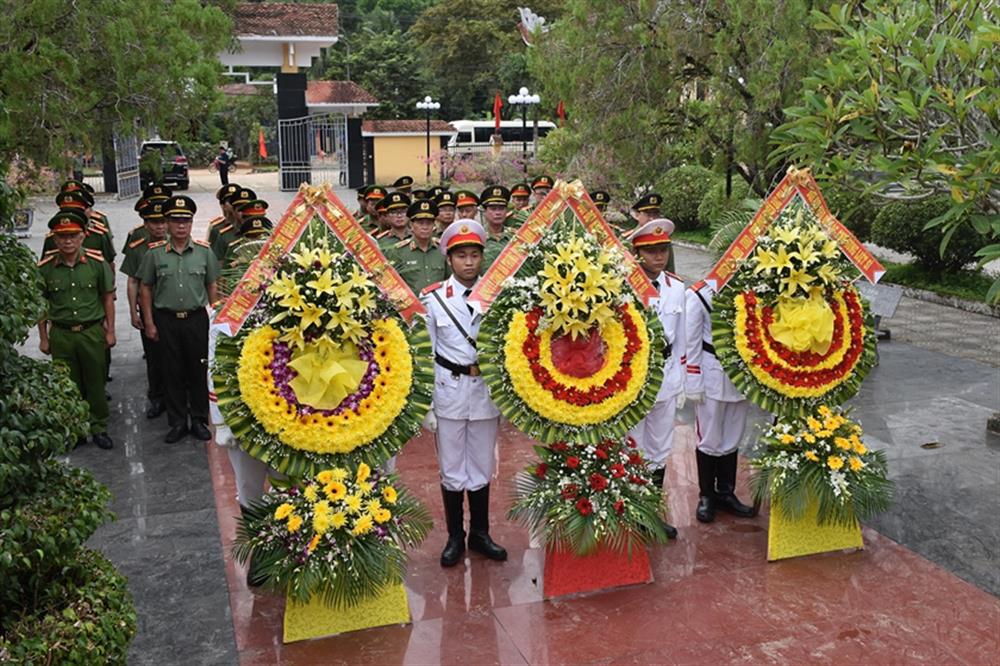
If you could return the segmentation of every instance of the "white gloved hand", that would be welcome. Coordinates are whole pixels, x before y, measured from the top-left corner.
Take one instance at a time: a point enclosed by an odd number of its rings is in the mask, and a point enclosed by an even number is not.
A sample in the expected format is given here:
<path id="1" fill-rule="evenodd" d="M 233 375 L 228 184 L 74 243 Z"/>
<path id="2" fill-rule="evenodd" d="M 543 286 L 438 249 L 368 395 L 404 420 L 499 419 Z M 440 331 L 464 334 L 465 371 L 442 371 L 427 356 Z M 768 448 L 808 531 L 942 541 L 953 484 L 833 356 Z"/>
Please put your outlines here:
<path id="1" fill-rule="evenodd" d="M 236 441 L 231 429 L 227 425 L 224 424 L 215 426 L 215 443 L 220 446 L 229 448 L 235 445 Z"/>
<path id="2" fill-rule="evenodd" d="M 700 391 L 696 392 L 692 392 L 686 393 L 686 398 L 693 403 L 698 404 L 704 401 L 704 393 Z"/>
<path id="3" fill-rule="evenodd" d="M 682 392 L 677 395 L 676 400 L 676 409 L 678 410 L 683 409 L 686 402 L 686 393 Z"/>
<path id="4" fill-rule="evenodd" d="M 422 422 L 422 426 L 430 432 L 436 432 L 437 428 L 437 419 L 432 407 L 427 413 L 424 418 Z"/>

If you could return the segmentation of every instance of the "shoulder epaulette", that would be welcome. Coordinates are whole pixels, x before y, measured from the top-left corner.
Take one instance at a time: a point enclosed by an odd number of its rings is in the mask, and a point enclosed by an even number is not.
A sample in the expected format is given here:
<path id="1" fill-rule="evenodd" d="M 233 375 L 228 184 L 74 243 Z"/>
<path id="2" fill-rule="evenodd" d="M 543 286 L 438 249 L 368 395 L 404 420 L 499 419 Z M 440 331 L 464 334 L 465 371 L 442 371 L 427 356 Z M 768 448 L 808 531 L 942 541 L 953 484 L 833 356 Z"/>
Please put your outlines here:
<path id="1" fill-rule="evenodd" d="M 410 243 L 411 239 L 407 238 L 400 241 L 391 246 L 393 247 L 392 248 L 396 249 L 404 247 L 408 244 Z"/>
<path id="2" fill-rule="evenodd" d="M 426 295 L 441 287 L 445 283 L 441 282 L 436 282 L 426 286 L 422 291 L 421 289 L 420 295 Z"/>
<path id="3" fill-rule="evenodd" d="M 91 217 L 90 220 L 91 226 L 98 227 L 106 230 L 108 228 L 101 218 L 97 217 Z"/>
<path id="4" fill-rule="evenodd" d="M 211 248 L 211 244 L 205 240 L 201 239 L 192 239 L 195 244 L 208 248 Z"/>
<path id="5" fill-rule="evenodd" d="M 88 227 L 86 231 L 87 234 L 98 235 L 107 235 L 108 232 L 107 228 L 100 225 L 95 224 Z"/>
<path id="6" fill-rule="evenodd" d="M 55 255 L 51 253 L 47 253 L 37 262 L 37 266 L 42 266 L 53 260 Z"/>
<path id="7" fill-rule="evenodd" d="M 391 232 L 391 228 L 386 230 L 382 231 L 375 234 L 375 238 L 379 240 L 383 238 Z"/>
<path id="8" fill-rule="evenodd" d="M 230 224 L 219 230 L 220 235 L 225 233 L 233 229 L 233 226 Z"/>
<path id="9" fill-rule="evenodd" d="M 88 257 L 97 260 L 104 261 L 105 257 L 101 251 L 89 248 L 85 248 L 84 250 Z"/>
<path id="10" fill-rule="evenodd" d="M 209 223 L 209 227 L 217 226 L 226 222 L 226 218 L 223 216 L 218 216 L 212 219 Z"/>
<path id="11" fill-rule="evenodd" d="M 55 248 L 45 251 L 43 256 L 55 255 L 59 252 L 57 248 Z"/>
<path id="12" fill-rule="evenodd" d="M 129 248 L 135 248 L 145 243 L 147 239 L 139 238 L 127 244 Z"/>
<path id="13" fill-rule="evenodd" d="M 105 219 L 107 218 L 107 215 L 103 212 L 95 209 L 91 209 L 91 216 L 97 216 L 98 218 Z"/>
<path id="14" fill-rule="evenodd" d="M 683 282 L 683 278 L 676 274 L 668 271 L 664 271 L 665 274 L 670 277 L 676 279 Z"/>
<path id="15" fill-rule="evenodd" d="M 163 246 L 167 244 L 167 240 L 163 239 L 164 240 L 152 241 L 150 242 L 148 248 L 151 249 L 157 248 Z"/>

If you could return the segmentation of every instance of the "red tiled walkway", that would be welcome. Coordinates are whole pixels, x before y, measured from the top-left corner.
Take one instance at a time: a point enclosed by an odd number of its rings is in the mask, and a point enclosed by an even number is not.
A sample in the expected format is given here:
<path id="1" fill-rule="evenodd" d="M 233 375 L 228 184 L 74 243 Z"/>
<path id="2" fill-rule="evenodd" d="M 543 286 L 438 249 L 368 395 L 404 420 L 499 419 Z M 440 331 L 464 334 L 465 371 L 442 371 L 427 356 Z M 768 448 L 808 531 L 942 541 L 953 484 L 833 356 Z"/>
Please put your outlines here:
<path id="1" fill-rule="evenodd" d="M 238 511 L 230 468 L 224 450 L 208 445 L 237 644 L 242 664 L 522 664 L 595 663 L 686 664 L 767 663 L 908 664 L 915 663 L 987 665 L 1000 663 L 1000 601 L 872 530 L 864 529 L 865 551 L 831 554 L 766 563 L 767 516 L 741 521 L 722 514 L 713 525 L 699 525 L 694 518 L 697 490 L 691 427 L 679 426 L 667 480 L 671 493 L 671 521 L 681 530 L 677 541 L 649 549 L 655 583 L 548 602 L 541 594 L 542 553 L 529 546 L 527 532 L 505 519 L 511 477 L 533 457 L 529 441 L 507 425 L 501 433 L 501 473 L 492 496 L 492 536 L 509 550 L 510 561 L 496 564 L 473 554 L 454 569 L 442 569 L 437 562 L 444 539 L 443 518 L 432 439 L 425 435 L 411 442 L 400 457 L 399 470 L 405 484 L 429 505 L 436 527 L 420 549 L 412 552 L 406 581 L 413 624 L 377 628 L 329 638 L 283 645 L 281 641 L 283 599 L 247 590 L 244 571 L 233 563 L 230 550 Z M 740 497 L 748 497 L 744 479 Z"/>

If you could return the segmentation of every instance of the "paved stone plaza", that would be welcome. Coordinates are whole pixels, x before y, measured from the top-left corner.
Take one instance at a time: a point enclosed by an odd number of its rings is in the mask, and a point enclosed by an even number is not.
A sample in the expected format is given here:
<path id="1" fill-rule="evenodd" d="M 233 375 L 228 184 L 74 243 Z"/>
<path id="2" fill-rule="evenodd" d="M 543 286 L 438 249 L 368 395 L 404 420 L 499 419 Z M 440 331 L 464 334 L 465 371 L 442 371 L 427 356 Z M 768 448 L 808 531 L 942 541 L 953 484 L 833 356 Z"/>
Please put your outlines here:
<path id="1" fill-rule="evenodd" d="M 400 457 L 399 470 L 406 484 L 430 507 L 437 526 L 413 556 L 407 581 L 413 623 L 287 646 L 280 644 L 282 599 L 249 591 L 229 552 L 237 509 L 225 452 L 190 438 L 173 445 L 164 444 L 165 418 L 145 419 L 145 376 L 138 333 L 127 324 L 124 276 L 118 275 L 118 346 L 112 351 L 112 452 L 89 445 L 71 453 L 69 461 L 89 469 L 112 490 L 118 521 L 101 528 L 88 544 L 105 552 L 129 578 L 139 617 L 131 664 L 399 663 L 803 663 L 996 663 L 1000 642 L 1000 440 L 985 433 L 986 419 L 1000 408 L 1000 320 L 904 297 L 894 319 L 882 323 L 894 334 L 880 349 L 881 360 L 852 402 L 871 448 L 885 448 L 898 492 L 892 509 L 866 525 L 864 552 L 826 555 L 771 564 L 766 563 L 767 515 L 741 521 L 725 517 L 706 527 L 693 519 L 697 493 L 691 408 L 681 410 L 677 441 L 668 470 L 672 520 L 681 533 L 675 542 L 651 549 L 654 584 L 547 603 L 541 599 L 541 553 L 530 546 L 526 532 L 505 519 L 510 479 L 530 456 L 530 442 L 506 425 L 501 434 L 501 472 L 492 497 L 493 535 L 511 552 L 508 563 L 488 562 L 475 556 L 450 571 L 436 563 L 444 538 L 433 443 L 427 434 L 411 442 Z M 118 249 L 137 220 L 130 201 L 104 200 L 97 206 L 109 215 Z M 201 208 L 194 232 L 200 237 L 216 210 L 213 181 L 195 181 L 191 194 Z M 686 279 L 698 279 L 712 262 L 704 251 L 678 247 L 677 268 Z M 269 175 L 247 183 L 269 202 L 275 221 L 293 195 L 266 190 Z M 41 201 L 36 212 L 35 233 L 27 242 L 36 252 L 43 242 L 41 231 L 54 206 Z M 26 345 L 27 352 L 39 356 L 34 336 Z M 352 208 L 353 192 L 338 191 Z M 748 498 L 744 477 L 739 495 Z"/>

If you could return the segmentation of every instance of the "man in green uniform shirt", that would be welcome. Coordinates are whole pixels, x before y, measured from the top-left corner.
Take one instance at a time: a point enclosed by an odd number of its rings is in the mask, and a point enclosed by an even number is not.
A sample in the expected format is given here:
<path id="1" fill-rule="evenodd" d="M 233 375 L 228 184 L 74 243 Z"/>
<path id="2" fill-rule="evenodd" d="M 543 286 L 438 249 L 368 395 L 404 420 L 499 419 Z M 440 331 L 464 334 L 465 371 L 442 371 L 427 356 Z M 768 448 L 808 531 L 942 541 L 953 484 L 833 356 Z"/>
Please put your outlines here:
<path id="1" fill-rule="evenodd" d="M 84 230 L 83 249 L 93 249 L 99 251 L 110 265 L 111 270 L 114 271 L 114 260 L 116 256 L 111 235 L 106 227 L 89 216 L 93 202 L 85 190 L 75 190 L 60 193 L 56 196 L 55 201 L 60 211 L 74 211 L 81 215 L 86 221 L 86 226 Z M 42 257 L 55 252 L 55 234 L 50 232 L 46 237 L 43 244 Z"/>
<path id="2" fill-rule="evenodd" d="M 265 216 L 269 206 L 266 201 L 258 199 L 252 199 L 236 205 L 234 218 L 233 229 L 220 234 L 211 247 L 218 260 L 222 262 L 227 255 L 230 246 L 240 238 L 244 222 L 252 218 Z"/>
<path id="3" fill-rule="evenodd" d="M 164 203 L 170 199 L 172 195 L 172 191 L 166 186 L 158 184 L 154 184 L 146 188 L 136 203 L 134 207 L 135 212 L 143 219 L 143 223 L 130 230 L 127 236 L 122 251 L 122 255 L 127 255 L 130 247 L 137 247 L 135 241 L 140 240 L 144 241 L 149 240 L 148 230 L 143 215 L 143 210 L 149 207 L 150 204 L 157 203 Z"/>
<path id="4" fill-rule="evenodd" d="M 256 193 L 248 188 L 240 188 L 239 190 L 226 196 L 225 201 L 233 212 L 228 222 L 218 227 L 218 232 L 214 240 L 210 241 L 209 245 L 218 260 L 224 257 L 227 246 L 236 238 L 242 221 L 240 210 L 246 204 L 257 199 Z"/>
<path id="5" fill-rule="evenodd" d="M 166 221 L 163 214 L 170 199 L 147 204 L 140 212 L 144 221 L 142 236 L 132 241 L 126 249 L 125 256 L 120 270 L 128 277 L 127 292 L 131 325 L 140 332 L 147 373 L 147 396 L 148 402 L 145 416 L 150 419 L 160 416 L 166 410 L 163 371 L 162 349 L 159 342 L 151 340 L 145 333 L 139 301 L 140 282 L 139 273 L 142 262 L 149 249 L 162 243 L 166 236 Z"/>
<path id="6" fill-rule="evenodd" d="M 467 219 L 477 220 L 479 211 L 480 202 L 478 197 L 472 192 L 468 190 L 459 190 L 456 194 L 456 220 Z"/>
<path id="7" fill-rule="evenodd" d="M 434 200 L 438 210 L 436 222 L 436 230 L 438 234 L 442 233 L 455 220 L 456 212 L 456 195 L 448 190 L 443 190 L 435 195 Z"/>
<path id="8" fill-rule="evenodd" d="M 485 273 L 512 238 L 512 233 L 505 225 L 507 218 L 508 205 L 510 194 L 507 188 L 498 185 L 486 188 L 482 193 L 479 199 L 483 209 L 484 224 L 487 234 L 487 239 L 481 267 L 481 275 Z"/>
<path id="9" fill-rule="evenodd" d="M 82 248 L 87 219 L 75 211 L 60 211 L 49 222 L 57 252 L 40 260 L 39 269 L 44 285 L 44 295 L 48 304 L 47 314 L 39 323 L 39 350 L 68 365 L 70 376 L 90 408 L 90 433 L 96 446 L 109 450 L 114 444 L 106 432 L 109 412 L 105 386 L 107 368 L 105 350 L 115 344 L 114 275 L 100 252 Z"/>
<path id="10" fill-rule="evenodd" d="M 428 285 L 445 279 L 448 275 L 446 258 L 438 251 L 438 246 L 433 237 L 438 210 L 434 202 L 426 200 L 412 202 L 407 211 L 410 221 L 411 237 L 397 243 L 385 251 L 386 257 L 414 293 L 418 294 Z"/>
<path id="11" fill-rule="evenodd" d="M 409 237 L 409 232 L 406 213 L 411 201 L 408 195 L 398 191 L 391 193 L 380 201 L 380 206 L 386 217 L 389 228 L 375 235 L 378 245 L 383 252 L 393 245 Z"/>
<path id="12" fill-rule="evenodd" d="M 211 246 L 218 237 L 220 230 L 226 226 L 233 223 L 235 216 L 235 212 L 229 202 L 230 197 L 234 195 L 242 189 L 240 185 L 231 182 L 219 188 L 216 193 L 216 197 L 219 204 L 221 214 L 213 219 L 209 222 L 207 240 Z"/>
<path id="13" fill-rule="evenodd" d="M 368 233 L 373 234 L 382 231 L 379 222 L 378 206 L 382 199 L 389 193 L 385 188 L 377 185 L 372 185 L 367 188 L 365 195 L 365 206 L 366 214 L 363 219 L 358 220 L 361 225 Z"/>
<path id="14" fill-rule="evenodd" d="M 149 248 L 140 267 L 140 298 L 146 335 L 162 344 L 166 405 L 170 429 L 164 441 L 172 444 L 187 435 L 190 417 L 190 432 L 197 438 L 207 442 L 212 437 L 208 427 L 208 396 L 205 360 L 208 354 L 208 333 L 209 321 L 206 305 L 216 301 L 216 283 L 219 272 L 218 261 L 205 242 L 191 239 L 191 229 L 196 206 L 190 198 L 176 195 L 168 202 L 164 215 L 167 221 L 168 239 Z"/>

